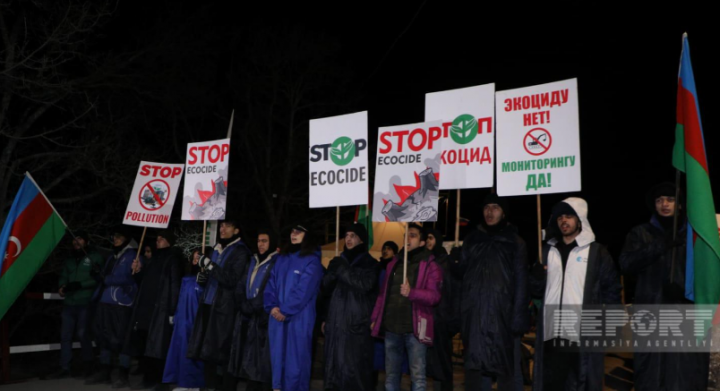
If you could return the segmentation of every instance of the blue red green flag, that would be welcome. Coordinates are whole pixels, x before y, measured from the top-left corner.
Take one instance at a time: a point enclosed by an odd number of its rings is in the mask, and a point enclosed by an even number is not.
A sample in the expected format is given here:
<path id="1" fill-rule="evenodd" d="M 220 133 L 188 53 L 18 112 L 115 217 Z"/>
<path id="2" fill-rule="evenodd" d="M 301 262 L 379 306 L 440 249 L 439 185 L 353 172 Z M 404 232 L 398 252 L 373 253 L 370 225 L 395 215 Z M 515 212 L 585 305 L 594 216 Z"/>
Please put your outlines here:
<path id="1" fill-rule="evenodd" d="M 7 311 L 37 272 L 64 235 L 66 227 L 65 223 L 28 173 L 22 183 L 5 221 L 0 236 L 0 255 L 4 255 L 0 262 L 0 319 L 4 316 Z"/>
<path id="2" fill-rule="evenodd" d="M 673 154 L 673 166 L 686 174 L 688 233 L 686 267 L 686 297 L 698 304 L 709 304 L 716 305 L 720 303 L 720 241 L 712 192 L 697 93 L 691 62 L 687 34 L 684 35 L 678 82 L 676 139 Z M 720 320 L 717 310 L 713 323 L 717 324 Z"/>

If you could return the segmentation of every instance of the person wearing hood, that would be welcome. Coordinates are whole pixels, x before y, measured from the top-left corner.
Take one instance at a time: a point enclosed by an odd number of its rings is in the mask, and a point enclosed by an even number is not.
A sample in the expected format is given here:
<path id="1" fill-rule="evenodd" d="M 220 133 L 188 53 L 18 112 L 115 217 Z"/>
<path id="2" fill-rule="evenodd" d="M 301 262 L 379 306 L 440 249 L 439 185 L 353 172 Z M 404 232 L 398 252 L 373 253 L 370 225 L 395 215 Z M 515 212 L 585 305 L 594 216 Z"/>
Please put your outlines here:
<path id="1" fill-rule="evenodd" d="M 463 342 L 466 390 L 491 390 L 493 376 L 497 378 L 498 390 L 523 390 L 523 380 L 520 364 L 520 339 L 529 327 L 527 280 L 527 248 L 516 227 L 507 221 L 508 206 L 506 200 L 494 194 L 487 194 L 482 203 L 483 217 L 479 226 L 465 238 L 462 248 L 454 251 L 451 257 L 451 270 L 461 281 L 461 334 Z"/>
<path id="2" fill-rule="evenodd" d="M 377 294 L 376 290 L 379 271 L 378 263 L 368 252 L 367 246 L 368 234 L 363 224 L 355 223 L 347 228 L 345 236 L 345 248 L 341 255 L 332 259 L 323 281 L 323 288 L 331 293 L 326 321 L 321 325 L 325 336 L 325 358 L 324 389 L 329 390 L 368 391 L 373 389 L 374 383 L 372 376 L 373 366 L 373 339 L 370 328 L 370 318 Z"/>
<path id="3" fill-rule="evenodd" d="M 102 267 L 102 258 L 89 244 L 89 235 L 84 231 L 78 231 L 72 239 L 72 247 L 71 256 L 65 261 L 58 280 L 59 294 L 64 298 L 61 319 L 61 347 L 60 370 L 45 377 L 45 379 L 57 379 L 69 377 L 72 357 L 72 348 L 73 336 L 77 335 L 82 347 L 83 377 L 89 377 L 92 373 L 94 356 L 88 318 L 90 301 L 97 282 L 91 275 L 92 269 Z"/>
<path id="4" fill-rule="evenodd" d="M 634 299 L 634 304 L 642 305 L 679 304 L 692 304 L 685 296 L 686 250 L 686 224 L 684 217 L 678 219 L 678 229 L 673 239 L 673 228 L 675 213 L 681 213 L 680 203 L 676 198 L 676 186 L 671 183 L 662 183 L 653 187 L 646 195 L 646 203 L 652 214 L 649 221 L 634 227 L 627 236 L 620 258 L 620 265 L 623 273 L 636 276 L 637 280 Z M 689 353 L 635 352 L 634 357 L 634 385 L 636 390 L 703 390 L 707 389 L 709 365 L 707 354 L 701 353 Z M 673 266 L 673 251 L 675 265 Z"/>
<path id="5" fill-rule="evenodd" d="M 578 335 L 557 334 L 564 329 L 545 324 L 546 312 L 552 310 L 563 310 L 578 311 L 592 306 L 621 304 L 621 285 L 614 261 L 605 246 L 595 242 L 595 236 L 587 218 L 588 209 L 586 201 L 580 198 L 570 197 L 554 206 L 546 235 L 550 239 L 543 245 L 541 263 L 534 263 L 530 281 L 532 297 L 543 298 L 543 305 L 537 319 L 537 325 L 534 366 L 533 389 L 538 391 L 567 390 L 599 391 L 603 389 L 604 369 L 604 352 L 588 351 Z"/>
<path id="6" fill-rule="evenodd" d="M 199 283 L 204 285 L 204 291 L 188 345 L 187 358 L 204 361 L 205 383 L 208 388 L 221 388 L 229 359 L 234 327 L 235 312 L 237 307 L 235 292 L 239 285 L 245 282 L 241 279 L 245 275 L 251 252 L 241 238 L 242 232 L 239 224 L 236 220 L 226 219 L 219 224 L 219 239 L 210 258 L 203 256 L 198 263 L 202 270 L 197 277 Z"/>
<path id="7" fill-rule="evenodd" d="M 133 314 L 125 341 L 124 352 L 131 356 L 141 356 L 139 368 L 143 375 L 142 383 L 131 385 L 131 389 L 144 389 L 163 390 L 168 389 L 168 385 L 162 383 L 162 377 L 173 328 L 173 318 L 176 310 L 181 281 L 183 256 L 180 250 L 172 245 L 176 242 L 176 235 L 169 229 L 158 230 L 152 258 L 144 260 L 143 264 L 136 267 L 134 277 L 139 286 L 139 290 L 133 310 Z"/>
<path id="8" fill-rule="evenodd" d="M 321 262 L 321 254 L 310 233 L 304 225 L 298 224 L 292 228 L 289 243 L 278 256 L 264 292 L 264 309 L 270 316 L 268 328 L 270 346 L 272 375 L 272 388 L 276 390 L 291 391 L 309 391 L 313 349 L 312 340 L 316 315 L 316 302 L 324 272 Z"/>
<path id="9" fill-rule="evenodd" d="M 426 247 L 435 257 L 435 261 L 443 269 L 443 282 L 440 302 L 434 310 L 434 337 L 433 346 L 428 348 L 427 355 L 427 376 L 434 378 L 434 387 L 436 391 L 445 391 L 453 389 L 453 379 L 452 356 L 453 347 L 452 342 L 453 338 L 459 331 L 459 283 L 450 272 L 448 266 L 448 252 L 443 246 L 443 236 L 441 232 L 435 229 L 427 229 L 427 236 Z"/>
<path id="10" fill-rule="evenodd" d="M 407 228 L 407 241 L 403 251 L 407 251 L 407 278 L 404 279 L 402 252 L 387 265 L 385 276 L 371 318 L 372 336 L 385 338 L 386 374 L 385 390 L 390 391 L 400 391 L 400 386 L 402 365 L 405 349 L 408 355 L 413 391 L 426 391 L 426 359 L 427 347 L 433 345 L 434 329 L 433 307 L 439 303 L 441 297 L 442 277 L 442 269 L 435 261 L 435 256 L 426 248 L 427 234 L 420 225 L 410 224 Z"/>
<path id="11" fill-rule="evenodd" d="M 270 348 L 268 338 L 268 322 L 269 318 L 264 308 L 264 292 L 277 258 L 278 253 L 273 234 L 268 230 L 260 230 L 257 239 L 257 251 L 251 259 L 243 284 L 239 285 L 236 294 L 236 302 L 240 304 L 236 317 L 228 371 L 234 377 L 247 379 L 247 391 L 266 391 L 271 389 L 271 379 Z"/>
<path id="12" fill-rule="evenodd" d="M 119 353 L 119 362 L 118 375 L 113 384 L 113 388 L 128 387 L 128 372 L 130 364 L 130 356 L 122 352 L 123 344 L 133 311 L 132 309 L 138 289 L 137 285 L 132 276 L 133 272 L 133 265 L 143 261 L 138 252 L 138 245 L 132 237 L 131 232 L 127 226 L 122 225 L 115 228 L 111 239 L 113 244 L 113 254 L 108 258 L 102 271 L 98 273 L 94 273 L 101 284 L 95 294 L 100 296 L 94 319 L 95 324 L 96 336 L 100 351 L 100 369 L 90 378 L 86 380 L 85 384 L 111 383 L 111 356 Z"/>

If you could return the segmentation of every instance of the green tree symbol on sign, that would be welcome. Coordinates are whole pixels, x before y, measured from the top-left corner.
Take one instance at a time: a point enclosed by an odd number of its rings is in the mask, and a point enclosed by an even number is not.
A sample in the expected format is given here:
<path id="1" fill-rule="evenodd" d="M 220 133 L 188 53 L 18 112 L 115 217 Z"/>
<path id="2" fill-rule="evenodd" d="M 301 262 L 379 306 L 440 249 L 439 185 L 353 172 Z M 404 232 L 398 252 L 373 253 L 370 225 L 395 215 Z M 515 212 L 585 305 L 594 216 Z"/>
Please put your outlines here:
<path id="1" fill-rule="evenodd" d="M 331 158 L 334 163 L 339 166 L 343 166 L 349 164 L 352 160 L 355 155 L 355 144 L 350 138 L 346 137 L 341 137 L 336 139 L 331 146 Z"/>
<path id="2" fill-rule="evenodd" d="M 464 114 L 459 116 L 454 120 L 450 129 L 450 136 L 457 144 L 466 144 L 472 141 L 478 133 L 478 123 L 474 116 L 468 114 Z"/>

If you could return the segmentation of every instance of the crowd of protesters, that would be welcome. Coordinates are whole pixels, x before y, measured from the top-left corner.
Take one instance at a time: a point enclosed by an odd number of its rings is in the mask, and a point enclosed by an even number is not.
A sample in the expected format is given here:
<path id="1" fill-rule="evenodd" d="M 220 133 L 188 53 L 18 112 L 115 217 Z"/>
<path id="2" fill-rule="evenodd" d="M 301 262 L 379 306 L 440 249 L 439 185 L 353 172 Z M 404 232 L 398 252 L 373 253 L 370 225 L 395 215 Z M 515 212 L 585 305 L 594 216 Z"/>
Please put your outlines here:
<path id="1" fill-rule="evenodd" d="M 543 307 L 621 304 L 621 273 L 637 277 L 636 301 L 649 304 L 684 303 L 685 274 L 685 233 L 673 234 L 673 224 L 683 228 L 682 210 L 673 185 L 663 184 L 650 189 L 647 198 L 652 218 L 630 231 L 617 266 L 604 245 L 598 244 L 588 219 L 588 205 L 583 199 L 571 197 L 553 206 L 540 259 L 530 261 L 526 244 L 511 221 L 508 200 L 489 193 L 482 202 L 483 212 L 479 225 L 448 253 L 441 232 L 415 224 L 408 225 L 406 245 L 384 242 L 380 259 L 370 256 L 368 230 L 356 222 L 345 229 L 343 252 L 323 267 L 316 235 L 303 224 L 293 225 L 289 238 L 280 238 L 268 231 L 258 230 L 254 254 L 238 220 L 226 219 L 219 224 L 219 239 L 213 248 L 196 248 L 187 260 L 177 245 L 173 230 L 156 231 L 154 245 L 139 249 L 128 227 L 116 227 L 112 234 L 113 253 L 104 262 L 83 231 L 72 239 L 73 250 L 59 277 L 59 292 L 64 298 L 60 370 L 45 376 L 51 380 L 70 376 L 73 336 L 81 341 L 82 374 L 86 384 L 108 384 L 115 388 L 164 390 L 174 385 L 182 389 L 236 390 L 241 381 L 248 390 L 309 391 L 316 336 L 323 335 L 324 390 L 377 390 L 380 371 L 384 371 L 384 390 L 400 390 L 401 377 L 408 372 L 413 390 L 426 391 L 429 377 L 436 391 L 453 390 L 453 339 L 460 333 L 465 390 L 510 390 L 524 390 L 522 336 L 535 328 L 532 386 L 536 390 L 603 390 L 604 352 L 587 351 L 575 340 L 544 326 Z M 639 353 L 635 355 L 635 390 L 699 390 L 707 388 L 708 354 Z M 130 384 L 131 361 L 138 361 L 134 375 L 142 375 L 142 381 Z M 543 304 L 535 305 L 535 325 L 531 325 L 533 302 Z M 576 349 L 564 349 L 566 341 Z"/>

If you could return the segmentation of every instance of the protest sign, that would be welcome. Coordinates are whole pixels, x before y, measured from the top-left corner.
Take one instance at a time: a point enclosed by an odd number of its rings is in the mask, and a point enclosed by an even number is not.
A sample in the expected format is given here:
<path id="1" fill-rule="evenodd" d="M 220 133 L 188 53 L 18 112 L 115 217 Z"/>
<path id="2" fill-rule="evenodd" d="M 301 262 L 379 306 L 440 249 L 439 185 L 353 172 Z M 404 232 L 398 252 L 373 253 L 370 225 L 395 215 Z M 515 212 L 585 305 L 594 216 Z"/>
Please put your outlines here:
<path id="1" fill-rule="evenodd" d="M 495 84 L 477 86 L 425 94 L 425 121 L 442 120 L 443 135 L 441 160 L 443 177 L 441 190 L 450 189 L 485 188 L 493 186 L 494 127 L 494 102 Z"/>
<path id="2" fill-rule="evenodd" d="M 182 214 L 182 220 L 221 220 L 225 218 L 226 208 L 229 165 L 230 139 L 223 139 L 213 141 L 201 142 L 188 144 L 185 174 L 184 192 Z"/>
<path id="3" fill-rule="evenodd" d="M 156 228 L 167 228 L 171 215 L 175 199 L 180 189 L 180 183 L 184 164 L 170 164 L 141 161 L 125 214 L 123 224 Z"/>
<path id="4" fill-rule="evenodd" d="M 512 90 L 496 92 L 497 120 L 497 191 L 500 196 L 530 195 L 581 191 L 580 149 L 577 78 L 563 81 Z"/>
<path id="5" fill-rule="evenodd" d="M 413 222 L 436 221 L 438 212 L 438 199 L 441 164 L 442 142 L 442 121 L 430 122 L 380 128 L 378 134 L 378 147 L 373 204 L 373 221 Z"/>
<path id="6" fill-rule="evenodd" d="M 310 122 L 309 177 L 309 202 L 310 208 L 333 207 L 351 205 L 364 205 L 368 203 L 368 188 L 367 111 L 351 114 L 312 120 Z"/>

